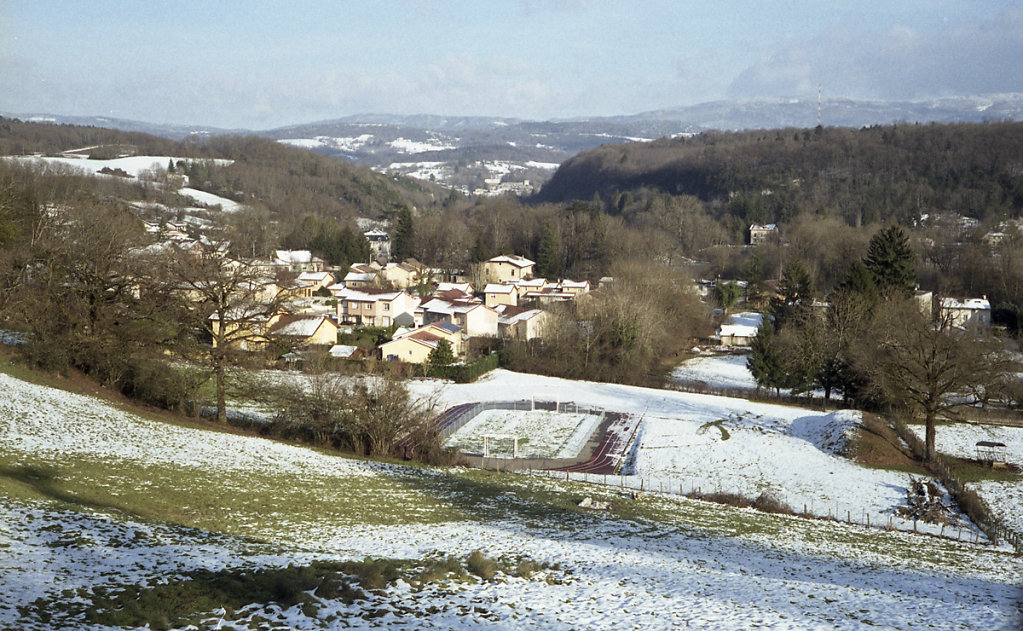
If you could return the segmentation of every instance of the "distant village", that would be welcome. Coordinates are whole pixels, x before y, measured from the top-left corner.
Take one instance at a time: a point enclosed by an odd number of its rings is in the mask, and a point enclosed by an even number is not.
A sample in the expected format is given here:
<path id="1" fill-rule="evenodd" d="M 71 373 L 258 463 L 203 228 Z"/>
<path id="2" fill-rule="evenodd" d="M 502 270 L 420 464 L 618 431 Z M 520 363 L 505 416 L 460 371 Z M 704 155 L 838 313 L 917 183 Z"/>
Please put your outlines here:
<path id="1" fill-rule="evenodd" d="M 576 301 L 614 280 L 603 277 L 595 287 L 587 280 L 537 278 L 534 261 L 512 254 L 500 255 L 466 269 L 440 269 L 428 267 L 414 260 L 392 261 L 390 234 L 377 228 L 363 233 L 370 244 L 371 260 L 353 264 L 347 269 L 329 269 L 325 261 L 307 250 L 276 250 L 271 258 L 240 259 L 231 263 L 249 269 L 262 285 L 254 295 L 280 306 L 273 312 L 234 319 L 222 326 L 246 328 L 246 335 L 233 335 L 231 344 L 239 350 L 262 350 L 275 340 L 298 353 L 312 349 L 326 350 L 331 357 L 342 359 L 373 359 L 418 364 L 427 363 L 441 344 L 449 346 L 454 362 L 466 360 L 472 338 L 495 338 L 524 341 L 542 339 L 550 317 L 548 309 L 553 303 Z M 704 342 L 724 350 L 748 348 L 757 332 L 773 290 L 772 281 L 758 301 L 747 301 L 745 280 L 694 280 L 694 290 L 711 303 L 714 289 L 719 283 L 733 283 L 742 290 L 732 310 L 718 310 L 716 334 Z M 990 327 L 992 307 L 986 297 L 934 297 L 931 292 L 918 291 L 915 296 L 922 312 L 948 314 L 956 325 Z M 147 222 L 147 230 L 159 236 L 155 247 L 197 248 L 203 243 L 187 225 Z M 370 349 L 363 345 L 337 343 L 359 330 L 373 327 L 392 330 L 385 341 Z M 748 247 L 780 237 L 776 224 L 751 224 L 748 233 Z M 817 299 L 813 306 L 824 310 L 829 304 Z M 994 244 L 1005 233 L 989 235 Z M 212 321 L 211 329 L 216 331 L 222 324 Z"/>
<path id="2" fill-rule="evenodd" d="M 382 229 L 365 232 L 371 247 L 371 261 L 353 264 L 346 270 L 328 270 L 325 261 L 306 250 L 276 250 L 272 258 L 234 259 L 230 264 L 249 270 L 260 286 L 252 295 L 255 299 L 280 304 L 273 314 L 253 309 L 253 316 L 237 316 L 224 323 L 210 322 L 215 333 L 221 326 L 246 329 L 245 334 L 230 336 L 238 350 L 263 350 L 273 341 L 284 341 L 292 349 L 327 349 L 331 357 L 345 359 L 380 359 L 423 365 L 442 342 L 450 346 L 455 362 L 465 358 L 468 340 L 479 337 L 527 340 L 542 338 L 549 313 L 544 308 L 555 302 L 575 301 L 593 289 L 588 281 L 552 280 L 534 277 L 534 262 L 518 255 L 502 255 L 483 262 L 472 271 L 430 268 L 413 260 L 390 262 L 390 237 Z M 158 225 L 148 221 L 147 230 L 161 236 L 155 247 L 209 252 L 204 238 L 189 238 L 188 231 L 166 221 Z M 371 349 L 352 344 L 337 344 L 339 336 L 367 327 L 393 328 L 390 339 Z M 225 247 L 220 255 L 228 257 Z"/>

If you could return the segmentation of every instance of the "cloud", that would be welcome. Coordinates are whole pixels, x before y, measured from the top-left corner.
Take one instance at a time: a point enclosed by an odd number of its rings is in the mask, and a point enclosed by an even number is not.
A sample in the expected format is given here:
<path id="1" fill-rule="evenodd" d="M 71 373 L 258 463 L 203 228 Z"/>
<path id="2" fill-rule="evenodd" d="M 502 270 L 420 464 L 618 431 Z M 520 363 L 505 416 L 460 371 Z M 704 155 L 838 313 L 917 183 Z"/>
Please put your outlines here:
<path id="1" fill-rule="evenodd" d="M 830 31 L 810 41 L 789 41 L 738 74 L 726 90 L 729 98 L 784 97 L 812 94 L 820 82 L 828 95 L 898 100 L 922 99 L 961 94 L 975 94 L 1023 91 L 1023 13 L 1015 9 L 1007 9 L 990 21 L 949 23 L 930 33 L 895 23 L 882 32 L 860 33 L 849 31 Z"/>

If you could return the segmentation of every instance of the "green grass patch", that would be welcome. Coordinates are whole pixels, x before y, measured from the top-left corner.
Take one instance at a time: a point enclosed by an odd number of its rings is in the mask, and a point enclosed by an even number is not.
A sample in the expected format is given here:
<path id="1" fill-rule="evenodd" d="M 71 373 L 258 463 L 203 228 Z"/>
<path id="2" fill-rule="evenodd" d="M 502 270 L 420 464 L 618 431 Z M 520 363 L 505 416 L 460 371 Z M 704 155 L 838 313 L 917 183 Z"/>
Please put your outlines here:
<path id="1" fill-rule="evenodd" d="M 697 434 L 702 434 L 713 428 L 717 429 L 720 432 L 721 440 L 726 442 L 730 437 L 730 433 L 722 425 L 729 419 L 721 419 L 705 423 L 698 428 Z"/>
<path id="2" fill-rule="evenodd" d="M 967 483 L 987 481 L 1002 482 L 1018 482 L 1023 480 L 1023 476 L 1016 468 L 995 468 L 976 461 L 947 456 L 943 456 L 942 460 L 962 482 Z"/>
<path id="3" fill-rule="evenodd" d="M 535 562 L 525 557 L 489 559 L 476 550 L 463 561 L 456 557 L 436 555 L 417 560 L 370 558 L 360 561 L 319 561 L 303 566 L 252 569 L 198 570 L 178 574 L 168 579 L 154 579 L 143 585 L 122 585 L 70 590 L 38 599 L 19 611 L 23 618 L 57 626 L 72 620 L 84 620 L 90 624 L 130 628 L 146 627 L 159 630 L 191 625 L 199 627 L 224 621 L 248 626 L 268 621 L 261 615 L 273 605 L 285 610 L 299 605 L 304 616 L 316 617 L 325 604 L 338 601 L 346 605 L 386 597 L 380 593 L 401 578 L 415 591 L 430 585 L 494 579 L 499 573 L 527 578 L 539 571 L 556 569 L 549 565 Z M 394 603 L 402 609 L 413 603 Z M 367 607 L 365 615 L 372 616 L 373 607 Z"/>
<path id="4" fill-rule="evenodd" d="M 857 463 L 871 468 L 896 471 L 922 476 L 930 475 L 925 466 L 915 459 L 911 451 L 901 443 L 895 432 L 881 416 L 865 413 L 861 424 L 856 430 L 846 450 L 846 454 Z"/>

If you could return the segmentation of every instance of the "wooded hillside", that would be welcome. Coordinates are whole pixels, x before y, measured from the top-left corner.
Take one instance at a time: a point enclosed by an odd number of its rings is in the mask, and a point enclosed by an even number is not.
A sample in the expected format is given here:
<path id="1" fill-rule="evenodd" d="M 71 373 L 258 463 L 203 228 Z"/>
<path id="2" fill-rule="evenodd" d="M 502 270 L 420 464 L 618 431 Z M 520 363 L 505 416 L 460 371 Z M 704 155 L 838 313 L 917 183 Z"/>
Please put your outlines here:
<path id="1" fill-rule="evenodd" d="M 628 205 L 623 195 L 641 189 L 696 196 L 711 205 L 718 219 L 729 214 L 747 224 L 751 222 L 784 222 L 804 213 L 839 216 L 850 226 L 895 220 L 905 225 L 922 214 L 949 211 L 982 219 L 1023 215 L 1023 123 L 876 126 L 862 129 L 835 128 L 764 130 L 731 133 L 713 132 L 652 142 L 604 146 L 578 155 L 565 162 L 537 196 L 540 201 L 592 200 L 597 196 L 611 213 Z"/>
<path id="2" fill-rule="evenodd" d="M 296 221 L 307 215 L 332 218 L 344 222 L 357 216 L 378 218 L 394 215 L 405 206 L 427 208 L 448 197 L 448 192 L 427 183 L 375 173 L 369 169 L 262 138 L 233 136 L 194 137 L 178 142 L 145 134 L 92 127 L 21 122 L 15 119 L 0 119 L 0 155 L 58 155 L 62 152 L 86 148 L 90 156 L 98 159 L 111 158 L 123 151 L 136 155 L 160 155 L 186 158 L 200 166 L 191 173 L 193 187 L 247 204 L 265 207 L 275 219 L 286 222 Z M 214 164 L 212 159 L 233 160 L 227 167 Z"/>

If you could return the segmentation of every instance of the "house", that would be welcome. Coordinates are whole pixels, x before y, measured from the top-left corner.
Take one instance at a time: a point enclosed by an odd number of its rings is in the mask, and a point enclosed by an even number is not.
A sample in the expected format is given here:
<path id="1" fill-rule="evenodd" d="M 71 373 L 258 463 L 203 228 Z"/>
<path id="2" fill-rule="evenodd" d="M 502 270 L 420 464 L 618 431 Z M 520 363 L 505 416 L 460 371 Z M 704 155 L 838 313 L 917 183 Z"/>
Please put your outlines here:
<path id="1" fill-rule="evenodd" d="M 212 347 L 217 348 L 219 338 L 225 337 L 230 348 L 249 351 L 264 349 L 269 341 L 269 332 L 282 314 L 266 315 L 266 305 L 252 303 L 234 306 L 227 315 L 226 321 L 222 323 L 217 313 L 212 314 L 209 318 L 210 329 L 212 333 Z"/>
<path id="2" fill-rule="evenodd" d="M 335 277 L 329 272 L 323 271 L 313 272 L 302 272 L 296 279 L 297 283 L 310 289 L 311 293 L 316 293 L 319 289 L 329 287 L 335 284 Z"/>
<path id="3" fill-rule="evenodd" d="M 558 283 L 560 291 L 563 293 L 571 294 L 575 296 L 581 295 L 590 292 L 590 285 L 589 281 L 574 281 L 567 279 L 563 279 Z"/>
<path id="4" fill-rule="evenodd" d="M 371 255 L 371 259 L 383 258 L 390 259 L 390 237 L 386 232 L 379 230 L 371 230 L 364 233 L 364 235 L 369 242 Z"/>
<path id="5" fill-rule="evenodd" d="M 532 278 L 535 263 L 526 258 L 514 255 L 503 255 L 492 258 L 483 263 L 483 280 L 488 283 L 503 283 L 509 281 L 515 281 L 523 279 Z"/>
<path id="6" fill-rule="evenodd" d="M 777 228 L 776 224 L 759 224 L 755 223 L 750 225 L 749 230 L 749 239 L 750 245 L 756 245 L 768 239 L 773 235 L 777 233 Z"/>
<path id="7" fill-rule="evenodd" d="M 526 341 L 537 338 L 543 337 L 544 329 L 550 316 L 547 312 L 537 309 L 508 305 L 500 307 L 498 323 L 500 337 Z"/>
<path id="8" fill-rule="evenodd" d="M 343 280 L 344 286 L 348 288 L 364 288 L 371 287 L 377 284 L 378 268 L 367 264 L 352 264 Z"/>
<path id="9" fill-rule="evenodd" d="M 441 298 L 432 298 L 421 304 L 422 320 L 424 325 L 445 321 L 455 324 L 462 328 L 467 335 L 496 337 L 498 333 L 498 315 L 497 311 L 478 302 L 456 301 L 448 301 Z"/>
<path id="10" fill-rule="evenodd" d="M 430 354 L 439 344 L 442 338 L 427 331 L 420 329 L 399 338 L 386 342 L 380 346 L 381 358 L 386 360 L 401 361 L 418 364 L 422 364 L 427 362 Z"/>
<path id="11" fill-rule="evenodd" d="M 322 271 L 326 265 L 323 259 L 313 256 L 309 250 L 276 250 L 274 263 L 292 272 Z"/>
<path id="12" fill-rule="evenodd" d="M 419 283 L 420 277 L 419 270 L 414 266 L 408 263 L 389 263 L 380 270 L 380 276 L 393 287 L 399 289 L 407 289 L 415 286 Z"/>
<path id="13" fill-rule="evenodd" d="M 985 295 L 981 298 L 958 299 L 954 298 L 941 298 L 939 305 L 939 313 L 942 318 L 948 318 L 949 323 L 955 326 L 967 327 L 971 326 L 988 327 L 991 323 L 991 306 Z"/>
<path id="14" fill-rule="evenodd" d="M 345 324 L 352 324 L 364 326 L 381 326 L 385 327 L 406 322 L 413 323 L 415 313 L 420 301 L 418 297 L 414 297 L 404 291 L 366 288 L 358 289 L 345 288 L 336 294 L 338 299 L 337 314 L 339 321 Z"/>
<path id="15" fill-rule="evenodd" d="M 913 298 L 916 303 L 919 310 L 927 319 L 931 318 L 933 313 L 933 295 L 931 291 L 923 290 L 915 290 Z"/>
<path id="16" fill-rule="evenodd" d="M 456 357 L 460 357 L 463 353 L 463 343 L 464 333 L 461 327 L 455 324 L 448 322 L 438 322 L 423 327 L 424 330 L 449 342 Z"/>
<path id="17" fill-rule="evenodd" d="M 516 286 L 509 284 L 498 284 L 490 283 L 485 286 L 484 292 L 485 300 L 484 304 L 489 307 L 495 307 L 499 305 L 518 305 L 518 292 Z"/>
<path id="18" fill-rule="evenodd" d="M 285 340 L 298 346 L 321 346 L 334 345 L 337 341 L 338 325 L 330 318 L 324 315 L 297 314 L 281 315 L 269 329 L 269 337 Z"/>
<path id="19" fill-rule="evenodd" d="M 729 316 L 719 328 L 717 334 L 720 339 L 720 345 L 727 347 L 746 347 L 750 346 L 762 322 L 763 314 L 752 312 L 741 312 Z"/>

